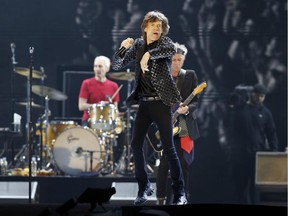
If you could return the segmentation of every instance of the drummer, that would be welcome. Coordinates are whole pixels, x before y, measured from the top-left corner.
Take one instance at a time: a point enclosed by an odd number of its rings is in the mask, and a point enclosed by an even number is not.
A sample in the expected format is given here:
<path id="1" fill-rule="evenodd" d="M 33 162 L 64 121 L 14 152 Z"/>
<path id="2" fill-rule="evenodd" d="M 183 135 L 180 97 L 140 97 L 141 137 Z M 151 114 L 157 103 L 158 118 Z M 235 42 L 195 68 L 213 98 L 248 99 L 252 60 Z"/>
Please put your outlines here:
<path id="1" fill-rule="evenodd" d="M 115 97 L 114 95 L 117 91 L 118 87 L 119 87 L 117 83 L 111 80 L 107 79 L 106 74 L 110 69 L 111 62 L 109 58 L 105 56 L 97 56 L 94 61 L 94 72 L 95 76 L 84 80 L 82 82 L 79 95 L 78 105 L 79 111 L 83 111 L 82 120 L 82 126 L 86 126 L 90 127 L 88 120 L 89 118 L 89 108 L 95 104 L 99 103 L 103 101 L 114 103 L 116 108 L 120 99 L 119 90 Z"/>

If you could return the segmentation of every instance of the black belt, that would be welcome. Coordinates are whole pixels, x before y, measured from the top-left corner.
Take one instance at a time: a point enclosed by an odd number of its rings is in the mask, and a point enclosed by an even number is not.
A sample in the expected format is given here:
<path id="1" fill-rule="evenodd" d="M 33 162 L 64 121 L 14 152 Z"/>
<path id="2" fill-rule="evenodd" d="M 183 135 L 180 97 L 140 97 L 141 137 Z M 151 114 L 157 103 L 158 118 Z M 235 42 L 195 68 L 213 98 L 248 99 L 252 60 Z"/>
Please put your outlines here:
<path id="1" fill-rule="evenodd" d="M 155 101 L 160 100 L 160 97 L 156 96 L 153 96 L 149 97 L 141 97 L 140 100 L 143 101 Z"/>

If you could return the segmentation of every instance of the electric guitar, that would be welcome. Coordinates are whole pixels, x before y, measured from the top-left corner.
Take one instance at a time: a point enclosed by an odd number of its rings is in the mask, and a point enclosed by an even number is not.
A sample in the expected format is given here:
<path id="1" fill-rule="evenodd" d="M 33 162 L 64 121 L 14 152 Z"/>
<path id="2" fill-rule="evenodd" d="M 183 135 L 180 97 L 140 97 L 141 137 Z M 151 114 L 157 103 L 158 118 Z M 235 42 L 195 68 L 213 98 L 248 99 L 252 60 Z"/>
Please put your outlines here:
<path id="1" fill-rule="evenodd" d="M 154 123 L 153 122 L 150 126 L 146 135 L 147 140 L 153 149 L 157 152 L 161 152 L 163 149 L 162 145 L 160 141 L 160 134 L 156 124 Z M 183 103 L 183 106 L 185 106 L 189 104 L 195 96 L 204 90 L 205 87 L 206 89 L 207 83 L 204 81 L 196 87 L 193 91 L 186 99 Z M 176 111 L 173 114 L 172 118 L 173 126 L 177 121 L 177 119 L 180 114 Z M 177 126 L 175 126 L 173 128 L 173 136 L 178 135 L 181 130 L 181 128 Z"/>

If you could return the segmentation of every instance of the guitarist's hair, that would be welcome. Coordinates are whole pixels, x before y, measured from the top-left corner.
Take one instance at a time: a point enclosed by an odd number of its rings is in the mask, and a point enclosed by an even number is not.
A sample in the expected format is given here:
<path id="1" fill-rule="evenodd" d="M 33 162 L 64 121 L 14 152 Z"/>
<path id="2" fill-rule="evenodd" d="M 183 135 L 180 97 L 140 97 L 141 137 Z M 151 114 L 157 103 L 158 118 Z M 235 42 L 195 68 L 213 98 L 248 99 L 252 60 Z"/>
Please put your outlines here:
<path id="1" fill-rule="evenodd" d="M 174 43 L 176 49 L 176 53 L 178 54 L 182 54 L 182 55 L 186 56 L 187 52 L 188 54 L 188 49 L 187 48 L 184 44 L 180 44 L 177 42 Z"/>

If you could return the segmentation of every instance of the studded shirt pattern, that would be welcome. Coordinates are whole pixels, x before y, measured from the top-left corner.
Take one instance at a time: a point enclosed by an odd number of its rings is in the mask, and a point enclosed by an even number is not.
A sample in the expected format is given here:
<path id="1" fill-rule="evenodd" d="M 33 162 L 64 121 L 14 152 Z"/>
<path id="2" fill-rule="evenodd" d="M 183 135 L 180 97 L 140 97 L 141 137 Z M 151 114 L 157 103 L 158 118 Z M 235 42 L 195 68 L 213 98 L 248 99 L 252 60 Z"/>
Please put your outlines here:
<path id="1" fill-rule="evenodd" d="M 151 82 L 156 91 L 158 95 L 165 105 L 170 106 L 176 103 L 181 101 L 181 97 L 179 92 L 174 82 L 170 72 L 171 68 L 171 64 L 172 58 L 176 51 L 174 45 L 172 41 L 169 37 L 162 37 L 155 42 L 154 41 L 155 45 L 151 46 L 146 51 L 146 45 L 144 40 L 140 38 L 136 39 L 132 46 L 127 50 L 123 58 L 114 55 L 112 61 L 112 68 L 115 70 L 119 70 L 126 66 L 131 62 L 136 61 L 135 68 L 135 84 L 132 92 L 127 99 L 127 104 L 135 104 L 139 99 L 137 92 L 139 81 L 142 71 L 141 72 L 140 62 L 145 52 L 148 51 L 150 54 L 150 58 L 148 64 L 148 68 L 151 73 Z"/>

